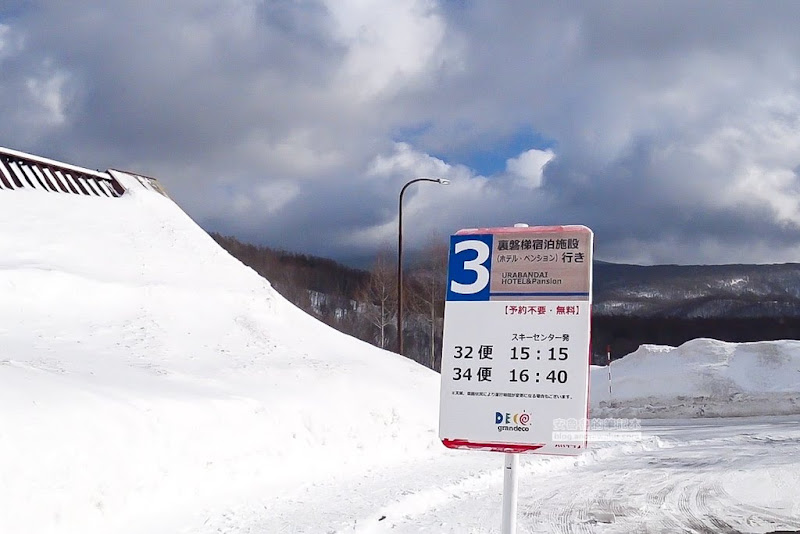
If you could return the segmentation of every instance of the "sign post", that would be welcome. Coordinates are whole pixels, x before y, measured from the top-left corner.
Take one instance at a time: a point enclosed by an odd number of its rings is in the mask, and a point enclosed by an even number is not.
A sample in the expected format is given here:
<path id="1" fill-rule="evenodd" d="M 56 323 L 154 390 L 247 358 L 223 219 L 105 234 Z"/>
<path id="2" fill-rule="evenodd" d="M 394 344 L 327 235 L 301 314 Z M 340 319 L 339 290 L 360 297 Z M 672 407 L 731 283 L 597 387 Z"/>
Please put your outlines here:
<path id="1" fill-rule="evenodd" d="M 528 452 L 547 454 L 578 455 L 586 450 L 590 346 L 589 334 L 591 305 L 593 233 L 586 226 L 552 226 L 548 227 L 515 227 L 462 230 L 451 236 L 441 366 L 440 437 L 446 447 L 488 450 L 507 453 L 504 490 L 513 494 L 504 496 L 503 533 L 515 531 L 517 453 Z"/>
<path id="2" fill-rule="evenodd" d="M 518 453 L 505 453 L 505 460 L 502 516 L 501 527 L 501 534 L 514 534 L 516 529 L 518 482 Z"/>

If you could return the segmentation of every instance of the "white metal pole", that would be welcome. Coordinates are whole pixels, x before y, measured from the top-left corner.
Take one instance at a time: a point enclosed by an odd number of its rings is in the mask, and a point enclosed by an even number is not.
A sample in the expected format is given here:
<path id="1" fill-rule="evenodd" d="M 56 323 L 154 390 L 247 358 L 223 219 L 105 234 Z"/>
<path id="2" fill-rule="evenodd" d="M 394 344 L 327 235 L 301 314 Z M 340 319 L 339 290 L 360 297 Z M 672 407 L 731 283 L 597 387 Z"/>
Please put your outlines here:
<path id="1" fill-rule="evenodd" d="M 505 453 L 504 485 L 503 492 L 502 534 L 516 534 L 516 529 L 517 504 L 518 490 L 518 454 L 514 453 Z"/>
<path id="2" fill-rule="evenodd" d="M 612 395 L 612 382 L 611 359 L 611 353 L 610 344 L 607 347 L 607 358 L 608 380 L 609 394 L 610 400 Z"/>
<path id="3" fill-rule="evenodd" d="M 502 517 L 501 534 L 516 534 L 517 503 L 518 499 L 518 453 L 505 453 L 504 464 L 504 476 L 503 499 Z M 513 226 L 519 228 L 530 226 L 525 223 L 517 223 Z"/>

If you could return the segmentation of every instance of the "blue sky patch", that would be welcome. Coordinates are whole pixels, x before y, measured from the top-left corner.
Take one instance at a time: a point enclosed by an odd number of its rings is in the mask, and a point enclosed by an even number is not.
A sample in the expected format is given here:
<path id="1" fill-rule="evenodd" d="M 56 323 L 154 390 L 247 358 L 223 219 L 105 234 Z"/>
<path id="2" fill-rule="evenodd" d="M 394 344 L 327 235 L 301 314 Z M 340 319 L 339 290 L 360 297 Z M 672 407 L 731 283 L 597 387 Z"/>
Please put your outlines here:
<path id="1" fill-rule="evenodd" d="M 470 150 L 461 147 L 451 153 L 437 154 L 431 154 L 450 164 L 462 164 L 472 169 L 480 175 L 489 176 L 505 171 L 507 159 L 518 157 L 522 153 L 533 148 L 543 150 L 556 147 L 556 140 L 549 139 L 529 127 L 524 127 L 505 137 L 499 138 L 493 143 L 474 147 Z"/>

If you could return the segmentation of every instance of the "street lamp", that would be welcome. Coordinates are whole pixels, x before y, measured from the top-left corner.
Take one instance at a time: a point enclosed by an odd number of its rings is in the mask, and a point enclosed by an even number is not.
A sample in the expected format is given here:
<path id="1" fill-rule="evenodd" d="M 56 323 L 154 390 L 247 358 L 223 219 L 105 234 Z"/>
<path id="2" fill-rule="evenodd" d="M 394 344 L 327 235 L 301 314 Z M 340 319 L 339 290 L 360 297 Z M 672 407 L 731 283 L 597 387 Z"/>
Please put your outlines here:
<path id="1" fill-rule="evenodd" d="M 397 319 L 397 348 L 399 354 L 403 355 L 403 337 L 402 333 L 403 319 L 403 282 L 402 259 L 402 232 L 403 228 L 402 223 L 403 196 L 406 190 L 411 184 L 422 181 L 438 183 L 442 185 L 447 185 L 451 182 L 447 179 L 437 178 L 417 178 L 408 182 L 402 187 L 399 197 L 398 222 L 398 255 L 397 278 L 397 296 L 398 300 Z"/>

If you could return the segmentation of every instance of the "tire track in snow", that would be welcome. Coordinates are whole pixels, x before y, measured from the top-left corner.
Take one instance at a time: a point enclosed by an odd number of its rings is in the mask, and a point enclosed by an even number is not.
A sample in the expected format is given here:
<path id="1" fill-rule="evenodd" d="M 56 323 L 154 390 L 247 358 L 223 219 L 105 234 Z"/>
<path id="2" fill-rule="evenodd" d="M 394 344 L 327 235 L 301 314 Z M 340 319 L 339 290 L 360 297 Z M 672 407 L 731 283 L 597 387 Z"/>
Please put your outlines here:
<path id="1" fill-rule="evenodd" d="M 735 534 L 741 531 L 717 516 L 720 512 L 719 507 L 711 507 L 708 498 L 708 486 L 701 483 L 698 477 L 693 476 L 676 484 L 673 492 L 676 498 L 676 505 L 677 515 L 673 515 L 673 519 L 683 523 L 682 528 L 698 534 Z"/>
<path id="2" fill-rule="evenodd" d="M 694 494 L 696 509 L 703 514 L 700 519 L 705 524 L 710 524 L 713 532 L 726 533 L 735 533 L 739 531 L 732 525 L 714 515 L 711 505 L 712 500 L 715 504 L 719 504 L 719 500 L 714 497 L 711 492 L 712 484 L 702 484 Z M 716 514 L 719 514 L 719 507 L 717 506 Z"/>
<path id="3" fill-rule="evenodd" d="M 502 501 L 502 487 L 504 471 L 501 455 L 489 454 L 486 459 L 497 459 L 497 467 L 488 469 L 477 474 L 468 476 L 446 485 L 429 488 L 405 494 L 401 498 L 383 505 L 373 515 L 358 520 L 355 527 L 337 530 L 335 534 L 362 534 L 386 531 L 403 527 L 403 525 L 413 525 L 419 517 L 431 514 L 442 508 L 465 507 L 471 509 L 472 515 L 481 510 L 481 517 L 475 517 L 472 522 L 478 525 L 495 522 L 499 524 L 499 508 Z M 523 477 L 540 475 L 548 472 L 560 470 L 571 465 L 575 461 L 570 458 L 552 458 L 534 457 L 520 464 L 520 473 Z M 489 497 L 496 500 L 498 509 L 486 511 L 485 502 Z M 484 531 L 480 527 L 475 533 Z M 439 532 L 434 529 L 429 532 Z"/>
<path id="4" fill-rule="evenodd" d="M 762 519 L 762 525 L 765 518 L 770 523 L 768 527 L 774 527 L 800 529 L 800 518 L 783 515 L 765 508 L 750 505 L 741 502 L 733 498 L 724 488 L 721 484 L 717 483 L 710 488 L 711 493 L 722 503 L 728 508 L 739 510 L 746 517 L 754 519 Z"/>
<path id="5" fill-rule="evenodd" d="M 484 495 L 490 487 L 497 486 L 502 483 L 503 471 L 501 467 L 477 476 L 463 479 L 455 483 L 439 487 L 430 488 L 408 494 L 397 500 L 382 507 L 370 517 L 362 518 L 351 528 L 337 530 L 336 534 L 352 533 L 357 534 L 365 534 L 380 531 L 389 530 L 414 518 L 453 501 L 477 494 Z"/>
<path id="6" fill-rule="evenodd" d="M 560 534 L 572 533 L 579 534 L 590 534 L 591 532 L 587 524 L 588 519 L 586 515 L 584 507 L 571 495 L 559 489 L 555 491 L 551 494 L 551 498 L 558 502 L 565 503 L 559 508 L 548 507 L 547 512 L 544 516 L 545 524 L 549 532 Z"/>
<path id="7" fill-rule="evenodd" d="M 535 492 L 534 506 L 547 506 L 551 508 L 532 512 L 526 509 L 522 521 L 526 532 L 587 532 L 608 533 L 653 532 L 662 533 L 685 532 L 704 534 L 751 532 L 757 526 L 761 532 L 796 527 L 800 519 L 784 516 L 768 509 L 740 504 L 725 492 L 719 481 L 722 475 L 736 466 L 761 465 L 770 454 L 762 448 L 783 440 L 758 438 L 750 440 L 727 438 L 677 443 L 670 447 L 643 451 L 620 457 L 607 457 L 599 463 L 587 464 L 585 472 L 561 474 L 560 480 L 539 480 L 541 484 L 562 488 L 545 493 Z M 772 455 L 772 461 L 792 463 L 790 454 Z M 574 497 L 564 498 L 571 491 Z"/>

